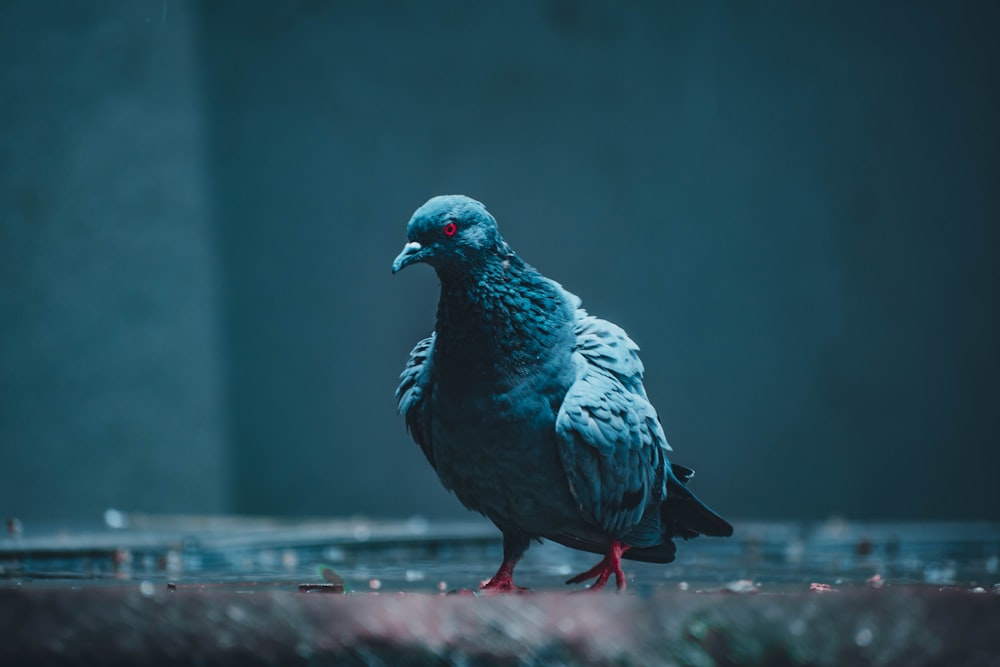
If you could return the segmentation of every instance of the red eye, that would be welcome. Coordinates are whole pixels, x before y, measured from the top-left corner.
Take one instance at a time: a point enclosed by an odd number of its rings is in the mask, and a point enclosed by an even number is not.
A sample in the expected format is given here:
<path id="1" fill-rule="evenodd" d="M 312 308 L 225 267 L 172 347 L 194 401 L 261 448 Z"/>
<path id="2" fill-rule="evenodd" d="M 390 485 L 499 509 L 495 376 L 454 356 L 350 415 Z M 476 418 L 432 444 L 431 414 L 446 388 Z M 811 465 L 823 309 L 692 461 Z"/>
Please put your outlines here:
<path id="1" fill-rule="evenodd" d="M 450 221 L 444 225 L 443 230 L 444 234 L 449 237 L 453 237 L 457 230 L 457 226 L 455 222 Z"/>

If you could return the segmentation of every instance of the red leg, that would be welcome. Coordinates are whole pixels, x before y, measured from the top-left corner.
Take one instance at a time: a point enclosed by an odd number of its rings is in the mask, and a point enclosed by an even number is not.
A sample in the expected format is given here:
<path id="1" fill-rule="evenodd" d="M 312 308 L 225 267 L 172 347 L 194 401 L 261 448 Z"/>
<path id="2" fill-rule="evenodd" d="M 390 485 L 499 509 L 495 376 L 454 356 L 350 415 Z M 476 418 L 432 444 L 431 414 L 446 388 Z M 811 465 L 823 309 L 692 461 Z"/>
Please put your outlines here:
<path id="1" fill-rule="evenodd" d="M 503 536 L 503 561 L 495 575 L 491 579 L 480 586 L 482 592 L 498 593 L 521 592 L 530 590 L 516 585 L 513 582 L 513 571 L 517 563 L 527 549 L 530 541 L 522 535 L 504 531 Z"/>
<path id="2" fill-rule="evenodd" d="M 626 587 L 626 579 L 620 563 L 621 556 L 631 547 L 617 540 L 612 540 L 604 557 L 599 563 L 592 568 L 567 580 L 566 584 L 580 583 L 587 580 L 596 578 L 595 582 L 587 590 L 598 590 L 603 588 L 611 574 L 615 574 L 617 591 L 624 591 Z"/>
<path id="3" fill-rule="evenodd" d="M 480 591 L 496 593 L 523 592 L 530 589 L 519 586 L 513 583 L 513 571 L 517 561 L 504 559 L 497 572 L 491 579 L 480 586 Z"/>

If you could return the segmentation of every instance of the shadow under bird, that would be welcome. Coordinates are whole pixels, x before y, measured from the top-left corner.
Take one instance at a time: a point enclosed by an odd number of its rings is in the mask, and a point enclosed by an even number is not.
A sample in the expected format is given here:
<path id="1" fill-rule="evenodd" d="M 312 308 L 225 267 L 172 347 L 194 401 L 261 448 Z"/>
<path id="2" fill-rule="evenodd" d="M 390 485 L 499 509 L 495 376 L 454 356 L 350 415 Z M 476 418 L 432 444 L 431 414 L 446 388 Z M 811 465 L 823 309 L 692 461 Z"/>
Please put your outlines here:
<path id="1" fill-rule="evenodd" d="M 513 569 L 532 541 L 543 538 L 604 556 L 594 568 L 568 579 L 567 584 L 595 580 L 590 589 L 600 589 L 613 574 L 619 591 L 627 587 L 620 558 L 667 563 L 675 558 L 674 538 L 732 535 L 732 526 L 701 502 L 686 486 L 694 471 L 669 462 L 670 447 L 642 384 L 643 368 L 636 345 L 619 326 L 588 314 L 576 297 L 520 259 L 500 235 L 495 219 L 479 201 L 460 195 L 436 196 L 415 211 L 406 229 L 409 241 L 392 265 L 393 274 L 418 261 L 434 267 L 441 284 L 435 331 L 412 349 L 396 393 L 399 412 L 443 484 L 468 508 L 487 516 L 503 534 L 503 563 L 481 590 L 499 592 L 524 590 L 513 582 Z"/>

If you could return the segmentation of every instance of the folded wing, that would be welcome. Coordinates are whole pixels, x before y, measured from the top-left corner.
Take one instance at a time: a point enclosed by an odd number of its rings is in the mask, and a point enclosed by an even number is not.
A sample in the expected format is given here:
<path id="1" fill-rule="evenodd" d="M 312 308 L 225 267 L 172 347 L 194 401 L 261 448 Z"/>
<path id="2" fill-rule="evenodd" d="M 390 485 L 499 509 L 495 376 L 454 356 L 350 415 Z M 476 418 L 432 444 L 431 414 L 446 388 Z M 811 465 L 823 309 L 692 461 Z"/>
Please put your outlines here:
<path id="1" fill-rule="evenodd" d="M 430 414 L 431 408 L 430 396 L 434 385 L 433 362 L 433 353 L 435 334 L 419 341 L 411 351 L 406 366 L 400 376 L 400 382 L 395 393 L 398 403 L 397 410 L 405 419 L 408 431 L 420 447 L 430 463 L 436 469 L 431 442 Z"/>

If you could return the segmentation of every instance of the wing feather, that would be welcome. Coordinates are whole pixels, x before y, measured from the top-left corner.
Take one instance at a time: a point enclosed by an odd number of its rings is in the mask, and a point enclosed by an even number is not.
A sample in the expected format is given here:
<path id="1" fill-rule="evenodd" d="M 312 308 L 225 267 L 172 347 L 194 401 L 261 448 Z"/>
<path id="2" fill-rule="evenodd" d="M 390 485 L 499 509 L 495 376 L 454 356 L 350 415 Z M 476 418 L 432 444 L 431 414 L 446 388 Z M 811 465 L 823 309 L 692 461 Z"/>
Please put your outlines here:
<path id="1" fill-rule="evenodd" d="M 595 366 L 611 373 L 630 391 L 644 397 L 646 396 L 642 383 L 644 367 L 638 355 L 639 347 L 628 336 L 624 330 L 612 323 L 587 314 L 583 309 L 578 309 L 577 349 L 584 358 Z"/>
<path id="2" fill-rule="evenodd" d="M 567 394 L 555 421 L 561 458 L 575 498 L 582 512 L 607 532 L 621 536 L 642 523 L 643 541 L 658 539 L 658 531 L 647 523 L 660 523 L 657 514 L 648 510 L 659 505 L 666 495 L 665 474 L 667 443 L 654 408 L 648 401 L 642 385 L 643 368 L 638 356 L 638 346 L 617 326 L 581 312 L 577 325 L 577 345 L 573 355 L 578 374 Z"/>
<path id="3" fill-rule="evenodd" d="M 422 450 L 432 467 L 436 469 L 431 442 L 430 415 L 430 395 L 433 389 L 434 380 L 433 365 L 433 354 L 435 335 L 433 334 L 419 342 L 411 351 L 406 365 L 400 376 L 400 382 L 394 394 L 398 402 L 397 411 L 405 417 L 407 429 Z"/>

